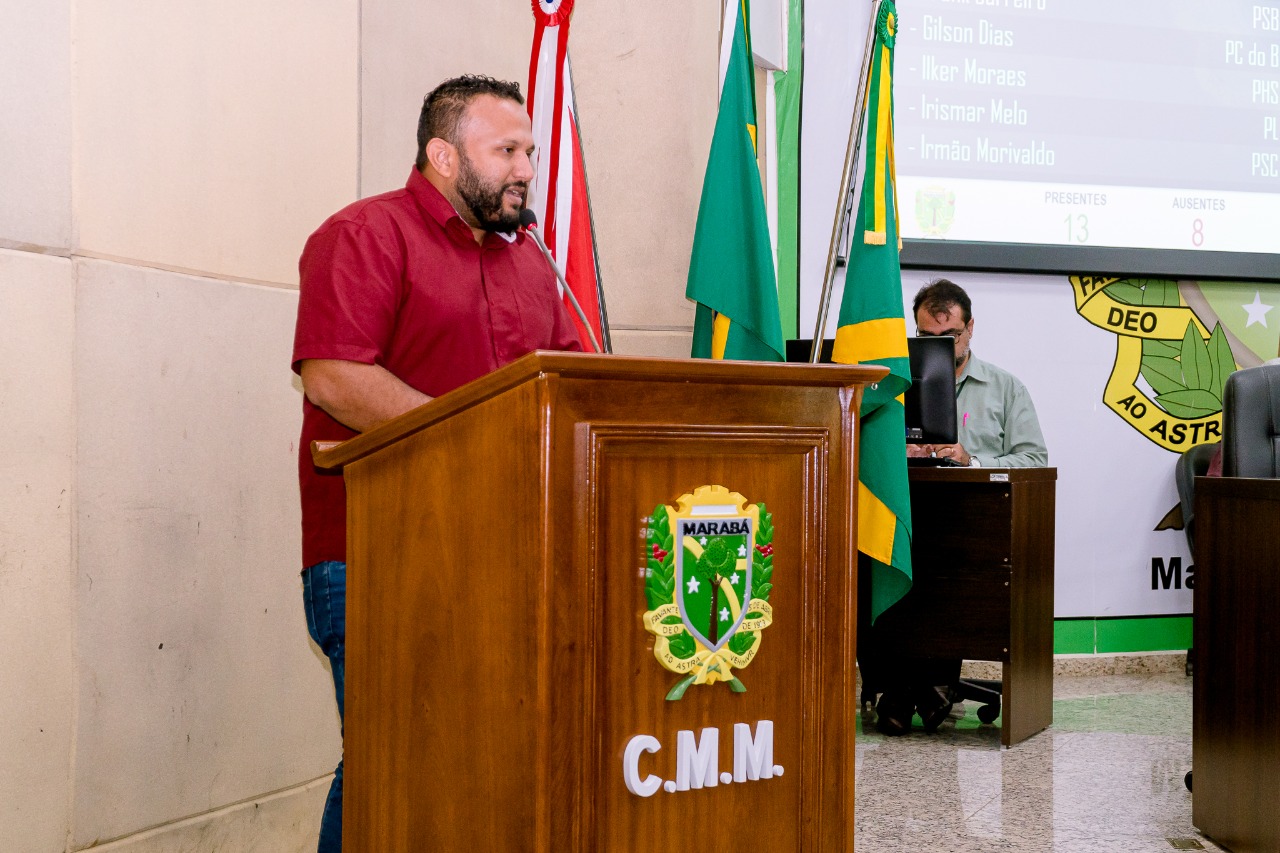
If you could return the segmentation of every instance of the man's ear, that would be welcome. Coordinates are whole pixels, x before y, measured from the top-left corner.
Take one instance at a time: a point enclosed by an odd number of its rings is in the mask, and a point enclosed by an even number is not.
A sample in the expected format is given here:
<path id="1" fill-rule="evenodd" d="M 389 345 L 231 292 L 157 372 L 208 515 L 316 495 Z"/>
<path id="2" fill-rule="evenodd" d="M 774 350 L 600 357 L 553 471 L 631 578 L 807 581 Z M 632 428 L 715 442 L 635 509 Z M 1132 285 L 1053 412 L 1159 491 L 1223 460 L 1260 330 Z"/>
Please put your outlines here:
<path id="1" fill-rule="evenodd" d="M 426 149 L 426 161 L 437 173 L 446 178 L 453 178 L 457 170 L 458 160 L 458 151 L 452 144 L 438 137 L 434 137 L 427 142 Z"/>

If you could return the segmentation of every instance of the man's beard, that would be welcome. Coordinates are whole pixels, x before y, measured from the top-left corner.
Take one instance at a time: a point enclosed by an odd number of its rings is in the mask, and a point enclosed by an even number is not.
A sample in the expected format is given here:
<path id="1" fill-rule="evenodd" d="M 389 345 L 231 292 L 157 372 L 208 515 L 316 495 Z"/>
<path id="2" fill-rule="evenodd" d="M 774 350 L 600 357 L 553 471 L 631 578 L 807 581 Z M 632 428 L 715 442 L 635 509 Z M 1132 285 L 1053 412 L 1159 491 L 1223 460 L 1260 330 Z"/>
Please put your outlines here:
<path id="1" fill-rule="evenodd" d="M 465 154 L 460 151 L 460 168 L 456 188 L 459 195 L 475 219 L 477 227 L 489 232 L 514 232 L 520 224 L 519 211 L 509 212 L 504 205 L 504 193 L 508 188 L 517 187 L 527 194 L 528 182 L 513 182 L 496 186 L 486 183 L 474 168 Z"/>

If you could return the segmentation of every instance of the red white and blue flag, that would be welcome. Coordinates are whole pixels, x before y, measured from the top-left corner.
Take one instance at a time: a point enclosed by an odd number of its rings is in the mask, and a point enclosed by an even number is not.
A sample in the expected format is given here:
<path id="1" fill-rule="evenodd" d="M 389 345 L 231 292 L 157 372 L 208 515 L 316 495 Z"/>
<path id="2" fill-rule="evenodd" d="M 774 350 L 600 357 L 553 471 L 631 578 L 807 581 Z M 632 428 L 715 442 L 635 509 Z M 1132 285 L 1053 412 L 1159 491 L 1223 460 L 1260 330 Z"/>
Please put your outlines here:
<path id="1" fill-rule="evenodd" d="M 527 104 L 537 150 L 534 156 L 536 172 L 528 205 L 535 212 L 545 240 L 603 347 L 609 351 L 603 296 L 600 285 L 582 152 L 578 132 L 567 47 L 570 19 L 575 0 L 532 0 L 535 27 L 529 75 Z M 591 351 L 590 339 L 570 306 L 584 350 Z"/>

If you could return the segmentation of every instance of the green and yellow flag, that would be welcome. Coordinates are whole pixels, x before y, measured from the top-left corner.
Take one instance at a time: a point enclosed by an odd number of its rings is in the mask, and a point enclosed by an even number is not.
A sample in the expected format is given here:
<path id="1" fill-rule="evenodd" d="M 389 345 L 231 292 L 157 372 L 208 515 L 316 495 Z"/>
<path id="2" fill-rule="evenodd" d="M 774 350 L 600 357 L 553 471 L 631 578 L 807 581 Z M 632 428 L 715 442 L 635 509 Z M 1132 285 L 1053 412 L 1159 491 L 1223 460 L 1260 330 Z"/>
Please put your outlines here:
<path id="1" fill-rule="evenodd" d="M 863 185 L 856 219 L 851 224 L 852 240 L 832 360 L 848 364 L 876 364 L 889 367 L 889 375 L 864 393 L 860 414 L 861 434 L 858 503 L 858 548 L 872 560 L 872 619 L 877 617 L 907 592 L 911 585 L 911 534 L 910 503 L 905 456 L 905 420 L 902 394 L 911 383 L 902 295 L 893 146 L 892 66 L 897 19 L 893 1 L 883 0 L 878 15 L 868 84 L 864 99 L 866 129 Z"/>
<path id="2" fill-rule="evenodd" d="M 695 232 L 686 296 L 697 303 L 692 357 L 744 360 L 783 361 L 784 354 L 775 271 L 757 157 L 754 85 L 746 24 L 748 12 L 746 0 L 731 0 L 726 5 L 721 67 L 727 63 Z"/>

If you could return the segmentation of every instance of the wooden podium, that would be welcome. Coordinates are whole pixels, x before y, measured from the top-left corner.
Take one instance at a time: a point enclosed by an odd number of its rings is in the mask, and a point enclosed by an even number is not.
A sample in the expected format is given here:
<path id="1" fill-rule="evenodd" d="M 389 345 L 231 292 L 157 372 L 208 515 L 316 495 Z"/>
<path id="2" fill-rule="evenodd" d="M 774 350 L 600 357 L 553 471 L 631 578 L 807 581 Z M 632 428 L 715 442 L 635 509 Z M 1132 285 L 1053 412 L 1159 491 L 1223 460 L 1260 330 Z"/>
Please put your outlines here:
<path id="1" fill-rule="evenodd" d="M 883 368 L 682 361 L 538 352 L 345 443 L 316 450 L 317 465 L 343 468 L 349 497 L 344 846 L 348 853 L 646 851 L 852 851 L 854 833 L 856 429 L 861 386 L 885 375 Z M 737 682 L 692 683 L 677 701 L 666 697 L 689 677 L 664 667 L 654 652 L 661 634 L 697 630 L 696 618 L 653 609 L 651 573 L 671 567 L 667 552 L 682 554 L 673 582 L 686 587 L 719 551 L 688 538 L 653 552 L 657 519 L 703 486 L 720 486 L 745 498 L 742 507 L 766 506 L 751 529 L 755 592 L 739 602 L 729 579 L 716 574 L 716 594 L 759 631 L 750 665 L 730 670 Z M 692 515 L 712 519 L 727 508 L 703 506 Z M 687 663 L 673 638 L 668 656 Z"/>
<path id="2" fill-rule="evenodd" d="M 1276 605 L 1280 592 L 1280 479 L 1195 477 L 1195 541 L 1193 735 L 1194 792 L 1192 798 L 1193 825 L 1223 848 L 1243 853 L 1280 850 L 1280 670 L 1280 632 L 1277 628 Z"/>

